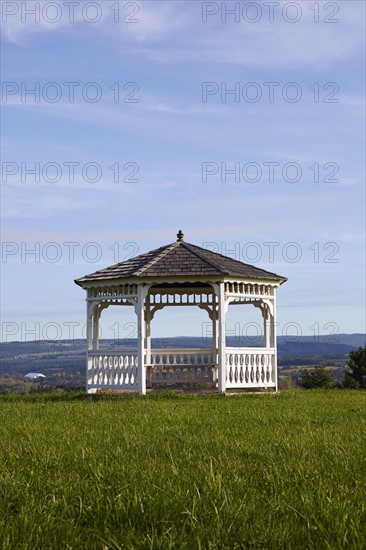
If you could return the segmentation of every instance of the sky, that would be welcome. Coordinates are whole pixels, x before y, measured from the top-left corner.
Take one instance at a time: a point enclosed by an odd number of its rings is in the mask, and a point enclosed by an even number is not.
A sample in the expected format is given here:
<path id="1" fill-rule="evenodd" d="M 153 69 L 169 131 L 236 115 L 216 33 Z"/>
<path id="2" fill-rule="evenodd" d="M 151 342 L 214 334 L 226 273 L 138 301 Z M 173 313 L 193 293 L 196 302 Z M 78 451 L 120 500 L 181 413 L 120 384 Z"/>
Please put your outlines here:
<path id="1" fill-rule="evenodd" d="M 2 247 L 2 342 L 85 337 L 85 292 L 73 282 L 76 278 L 174 241 L 181 228 L 187 241 L 288 277 L 277 293 L 277 334 L 295 338 L 301 335 L 328 336 L 365 331 L 365 112 L 364 99 L 365 3 L 361 1 L 236 2 L 164 1 L 155 0 L 79 2 L 2 1 L 2 152 L 1 171 Z M 199 335 L 207 333 L 208 316 L 197 308 L 167 308 L 157 313 L 152 326 L 152 336 Z M 102 338 L 123 338 L 135 335 L 136 321 L 132 308 L 108 308 L 102 316 Z M 244 306 L 229 311 L 227 328 L 230 333 L 255 336 L 262 327 L 258 309 Z"/>

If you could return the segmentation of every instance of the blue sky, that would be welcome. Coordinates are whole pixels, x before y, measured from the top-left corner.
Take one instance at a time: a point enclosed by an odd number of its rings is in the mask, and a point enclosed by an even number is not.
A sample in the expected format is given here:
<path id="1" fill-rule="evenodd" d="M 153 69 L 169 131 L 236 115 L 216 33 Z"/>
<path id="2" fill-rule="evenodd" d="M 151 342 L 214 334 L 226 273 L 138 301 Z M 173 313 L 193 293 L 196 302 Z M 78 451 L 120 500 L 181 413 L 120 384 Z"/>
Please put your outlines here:
<path id="1" fill-rule="evenodd" d="M 365 219 L 364 90 L 365 5 L 362 1 L 314 2 L 238 2 L 236 15 L 225 14 L 236 2 L 163 1 L 109 2 L 75 2 L 73 21 L 64 2 L 2 2 L 2 114 L 2 337 L 4 341 L 81 336 L 85 322 L 84 292 L 72 282 L 75 278 L 173 241 L 181 227 L 187 240 L 289 277 L 278 293 L 278 334 L 324 334 L 365 331 L 364 258 Z M 166 310 L 156 315 L 154 336 L 200 335 L 207 320 L 202 311 L 190 308 Z M 104 337 L 127 336 L 135 319 L 132 310 L 114 311 L 109 307 L 102 324 Z M 256 310 L 243 309 L 229 314 L 229 328 L 248 334 L 256 332 L 251 323 L 261 323 Z"/>

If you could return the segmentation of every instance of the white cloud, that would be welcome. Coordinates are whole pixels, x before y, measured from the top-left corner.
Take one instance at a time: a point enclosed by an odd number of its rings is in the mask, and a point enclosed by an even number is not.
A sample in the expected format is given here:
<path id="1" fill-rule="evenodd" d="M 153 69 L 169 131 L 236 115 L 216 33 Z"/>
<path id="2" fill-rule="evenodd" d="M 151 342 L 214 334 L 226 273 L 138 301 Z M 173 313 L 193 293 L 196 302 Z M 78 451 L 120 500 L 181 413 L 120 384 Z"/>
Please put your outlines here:
<path id="1" fill-rule="evenodd" d="M 83 19 L 82 12 L 83 2 L 76 12 L 75 21 L 70 24 L 63 8 L 63 16 L 58 23 L 50 23 L 43 18 L 36 24 L 29 16 L 26 23 L 21 23 L 20 14 L 11 15 L 3 26 L 4 37 L 12 43 L 23 46 L 29 44 L 33 36 L 42 32 L 76 32 L 82 24 L 85 32 L 100 32 L 111 39 L 128 45 L 134 53 L 164 63 L 190 62 L 231 64 L 253 67 L 296 69 L 301 67 L 319 70 L 360 54 L 364 43 L 364 22 L 365 4 L 356 0 L 338 3 L 319 2 L 315 4 L 320 6 L 320 23 L 314 23 L 314 11 L 309 8 L 310 2 L 296 4 L 302 9 L 299 22 L 291 23 L 285 20 L 282 14 L 288 2 L 281 0 L 280 6 L 276 7 L 274 23 L 269 22 L 268 9 L 260 2 L 256 2 L 262 8 L 262 16 L 257 23 L 248 23 L 241 15 L 239 23 L 235 23 L 234 18 L 228 15 L 226 23 L 222 23 L 220 12 L 208 18 L 206 23 L 202 23 L 202 2 L 163 2 L 155 0 L 151 2 L 133 2 L 140 7 L 135 16 L 139 21 L 135 23 L 123 22 L 122 18 L 127 16 L 123 10 L 124 2 L 120 3 L 121 22 L 114 24 L 110 1 L 100 3 L 102 16 L 98 23 L 92 24 Z M 339 19 L 339 23 L 325 23 L 324 19 L 331 16 L 331 4 L 339 4 L 340 10 L 332 19 Z M 26 4 L 30 6 L 35 4 L 29 0 Z M 217 7 L 226 3 L 216 2 Z M 241 8 L 247 2 L 240 2 Z"/>
<path id="2" fill-rule="evenodd" d="M 113 16 L 112 11 L 103 6 L 103 2 L 96 2 L 92 3 L 85 0 L 67 3 L 59 0 L 55 2 L 41 2 L 33 0 L 23 0 L 16 2 L 3 2 L 2 9 L 2 33 L 5 40 L 15 45 L 23 47 L 28 47 L 31 43 L 33 37 L 39 33 L 50 32 L 56 33 L 62 31 L 79 30 L 79 25 L 82 24 L 96 28 L 103 26 Z M 96 4 L 96 9 L 91 6 L 87 8 L 86 4 Z"/>
<path id="3" fill-rule="evenodd" d="M 331 16 L 325 2 L 320 2 L 320 23 L 314 23 L 314 12 L 309 9 L 310 3 L 296 3 L 301 8 L 302 16 L 298 22 L 292 24 L 284 20 L 282 11 L 289 2 L 281 1 L 281 6 L 276 9 L 275 23 L 269 22 L 267 10 L 262 4 L 262 16 L 257 23 L 248 23 L 240 17 L 240 23 L 235 23 L 233 16 L 228 16 L 226 23 L 222 23 L 220 6 L 226 3 L 215 3 L 220 12 L 208 18 L 207 23 L 202 23 L 202 2 L 176 2 L 172 3 L 146 2 L 142 3 L 140 23 L 130 28 L 130 34 L 138 44 L 143 46 L 139 51 L 144 55 L 158 61 L 167 63 L 189 61 L 194 62 L 234 64 L 251 67 L 296 68 L 300 66 L 318 69 L 347 59 L 361 51 L 364 34 L 363 18 L 364 14 L 364 3 L 355 1 L 342 2 L 340 11 L 333 19 L 340 18 L 338 23 L 324 23 L 324 18 Z M 169 46 L 165 43 L 167 38 L 171 39 Z M 247 2 L 240 2 L 241 9 Z M 233 3 L 227 6 L 232 7 Z"/>

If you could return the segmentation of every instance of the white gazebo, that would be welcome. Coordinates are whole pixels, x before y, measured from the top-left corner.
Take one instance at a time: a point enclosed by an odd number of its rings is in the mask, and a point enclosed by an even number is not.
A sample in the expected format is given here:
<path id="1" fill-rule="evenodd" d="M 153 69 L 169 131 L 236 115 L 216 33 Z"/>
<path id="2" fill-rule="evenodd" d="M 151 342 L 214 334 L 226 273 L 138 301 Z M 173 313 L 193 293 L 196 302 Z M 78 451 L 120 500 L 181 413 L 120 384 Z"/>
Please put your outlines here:
<path id="1" fill-rule="evenodd" d="M 75 280 L 87 293 L 87 362 L 86 385 L 87 393 L 93 393 L 100 389 L 134 390 L 145 395 L 147 387 L 152 387 L 156 384 L 209 383 L 221 393 L 229 389 L 268 390 L 277 391 L 276 306 L 276 291 L 286 278 L 186 242 L 180 230 L 175 242 Z M 151 325 L 156 311 L 168 306 L 197 306 L 207 312 L 212 324 L 212 348 L 151 349 Z M 260 347 L 227 347 L 226 342 L 225 320 L 228 307 L 236 304 L 251 304 L 260 309 L 263 319 L 264 346 Z M 123 347 L 116 349 L 101 349 L 99 345 L 99 322 L 102 311 L 109 306 L 133 306 L 137 317 L 137 347 Z"/>

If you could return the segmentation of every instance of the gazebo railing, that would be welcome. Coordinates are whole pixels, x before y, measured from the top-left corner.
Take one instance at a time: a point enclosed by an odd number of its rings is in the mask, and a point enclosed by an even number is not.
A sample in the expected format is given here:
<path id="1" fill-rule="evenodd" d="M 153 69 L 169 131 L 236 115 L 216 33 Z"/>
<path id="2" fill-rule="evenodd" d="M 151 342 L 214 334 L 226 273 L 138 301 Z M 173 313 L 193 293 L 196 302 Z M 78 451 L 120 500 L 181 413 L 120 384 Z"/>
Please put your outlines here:
<path id="1" fill-rule="evenodd" d="M 166 384 L 193 383 L 191 382 L 212 384 L 216 382 L 217 370 L 216 366 L 217 359 L 210 348 L 196 349 L 198 348 L 166 349 L 152 349 L 149 357 L 147 357 L 148 373 L 148 386 L 161 383 Z"/>
<path id="2" fill-rule="evenodd" d="M 233 388 L 267 388 L 276 387 L 275 356 L 275 348 L 246 348 L 226 347 L 226 386 L 228 389 Z"/>
<path id="3" fill-rule="evenodd" d="M 217 355 L 210 348 L 194 349 L 189 348 L 173 349 L 162 349 L 152 349 L 150 353 L 146 353 L 145 358 L 147 385 L 149 387 L 159 384 L 177 384 L 192 383 L 217 385 Z M 239 388 L 276 388 L 275 348 L 248 348 L 226 347 L 226 389 Z M 88 352 L 88 388 L 134 389 L 138 390 L 138 354 L 135 348 L 114 350 L 100 350 Z"/>
<path id="4" fill-rule="evenodd" d="M 101 350 L 88 352 L 88 388 L 94 388 L 136 389 L 138 389 L 138 356 L 137 349 L 131 348 L 130 349 L 113 351 Z"/>

